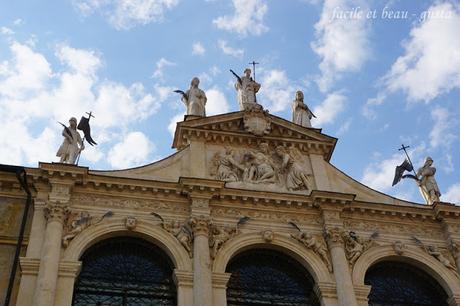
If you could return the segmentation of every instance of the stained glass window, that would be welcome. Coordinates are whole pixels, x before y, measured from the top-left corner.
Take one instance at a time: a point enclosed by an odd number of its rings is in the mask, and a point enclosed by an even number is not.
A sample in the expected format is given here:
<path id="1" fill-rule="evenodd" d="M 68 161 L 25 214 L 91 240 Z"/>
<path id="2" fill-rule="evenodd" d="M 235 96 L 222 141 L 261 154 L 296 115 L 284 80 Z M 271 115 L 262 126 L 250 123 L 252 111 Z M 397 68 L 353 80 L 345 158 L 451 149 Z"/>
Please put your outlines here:
<path id="1" fill-rule="evenodd" d="M 320 304 L 317 297 L 314 292 L 313 288 L 314 282 L 306 269 L 296 261 L 290 257 L 279 252 L 271 250 L 260 249 L 247 251 L 236 256 L 228 265 L 227 270 L 231 275 L 228 285 L 227 292 L 227 306 L 255 306 L 264 305 L 287 306 L 319 306 Z"/>
<path id="2" fill-rule="evenodd" d="M 143 240 L 129 237 L 119 237 L 105 240 L 91 247 L 82 257 L 82 268 L 75 285 L 73 301 L 74 306 L 170 306 L 176 305 L 176 290 L 172 279 L 173 265 L 165 253 L 154 245 Z"/>
<path id="3" fill-rule="evenodd" d="M 380 262 L 369 269 L 365 277 L 365 284 L 372 286 L 369 296 L 369 305 L 376 306 L 448 306 L 446 302 L 448 297 L 442 287 L 430 276 L 425 272 L 409 264 L 400 262 Z"/>

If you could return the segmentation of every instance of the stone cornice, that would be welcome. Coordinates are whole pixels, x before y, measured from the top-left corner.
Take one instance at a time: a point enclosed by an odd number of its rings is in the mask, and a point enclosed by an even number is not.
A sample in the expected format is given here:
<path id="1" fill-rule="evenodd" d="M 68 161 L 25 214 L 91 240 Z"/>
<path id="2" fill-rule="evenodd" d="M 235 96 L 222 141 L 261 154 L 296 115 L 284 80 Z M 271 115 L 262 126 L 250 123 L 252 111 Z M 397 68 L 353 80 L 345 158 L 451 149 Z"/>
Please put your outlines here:
<path id="1" fill-rule="evenodd" d="M 224 182 L 215 180 L 205 179 L 199 178 L 179 177 L 179 184 L 182 188 L 182 193 L 190 197 L 210 199 L 214 196 L 217 195 L 224 186 Z"/>
<path id="2" fill-rule="evenodd" d="M 453 204 L 444 202 L 436 202 L 432 207 L 435 214 L 438 219 L 441 220 L 452 219 L 452 221 L 456 221 L 460 223 L 459 219 L 460 213 L 460 206 L 457 206 Z"/>
<path id="3" fill-rule="evenodd" d="M 193 285 L 193 272 L 187 271 L 183 271 L 175 269 L 173 273 L 173 277 L 175 284 L 179 287 L 185 286 L 186 287 L 192 287 Z"/>
<path id="4" fill-rule="evenodd" d="M 38 272 L 40 263 L 40 259 L 36 258 L 20 257 L 20 264 L 21 274 L 24 275 L 38 275 Z"/>
<path id="5" fill-rule="evenodd" d="M 81 268 L 82 262 L 78 261 L 61 261 L 59 264 L 59 276 L 75 278 L 78 274 L 79 273 Z"/>

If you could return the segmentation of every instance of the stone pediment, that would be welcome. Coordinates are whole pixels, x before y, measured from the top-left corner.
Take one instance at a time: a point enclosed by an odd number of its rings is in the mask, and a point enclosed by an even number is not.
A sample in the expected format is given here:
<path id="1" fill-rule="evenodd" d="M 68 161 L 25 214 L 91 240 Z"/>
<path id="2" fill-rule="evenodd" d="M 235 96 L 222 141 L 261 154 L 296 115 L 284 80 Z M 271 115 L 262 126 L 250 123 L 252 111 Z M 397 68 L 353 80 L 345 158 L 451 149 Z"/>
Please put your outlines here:
<path id="1" fill-rule="evenodd" d="M 184 148 L 194 141 L 202 141 L 208 144 L 213 144 L 227 146 L 239 146 L 243 145 L 256 146 L 263 142 L 268 143 L 270 146 L 275 147 L 280 145 L 286 147 L 294 147 L 304 154 L 317 154 L 322 155 L 325 160 L 329 161 L 331 157 L 337 141 L 336 138 L 321 133 L 321 129 L 303 127 L 286 120 L 263 111 L 242 111 L 201 118 L 187 118 L 182 122 L 178 122 L 177 125 L 173 143 L 173 148 L 180 149 Z"/>

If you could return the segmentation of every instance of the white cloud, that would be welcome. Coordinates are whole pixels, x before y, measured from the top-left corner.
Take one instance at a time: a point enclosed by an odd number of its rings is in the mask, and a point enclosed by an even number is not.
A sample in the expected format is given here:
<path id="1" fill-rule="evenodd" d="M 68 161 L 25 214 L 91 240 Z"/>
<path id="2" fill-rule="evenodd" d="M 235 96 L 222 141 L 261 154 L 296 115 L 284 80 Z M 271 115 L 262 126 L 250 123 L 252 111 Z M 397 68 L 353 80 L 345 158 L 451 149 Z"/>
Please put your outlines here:
<path id="1" fill-rule="evenodd" d="M 23 24 L 24 23 L 22 19 L 20 18 L 16 18 L 18 19 L 15 19 L 13 23 L 15 26 L 19 26 Z"/>
<path id="2" fill-rule="evenodd" d="M 145 25 L 154 22 L 161 22 L 164 18 L 165 12 L 171 9 L 177 5 L 179 1 L 177 0 L 74 0 L 73 3 L 75 8 L 85 16 L 90 15 L 98 10 L 116 30 L 126 30 L 138 25 Z"/>
<path id="3" fill-rule="evenodd" d="M 386 100 L 386 95 L 381 92 L 379 92 L 376 97 L 370 98 L 367 100 L 363 108 L 362 109 L 362 113 L 367 119 L 372 120 L 376 118 L 377 118 L 377 114 L 374 108 L 372 107 L 380 105 L 384 102 L 385 98 Z"/>
<path id="4" fill-rule="evenodd" d="M 443 146 L 449 147 L 453 141 L 457 138 L 456 135 L 451 132 L 451 130 L 456 124 L 454 119 L 446 108 L 437 107 L 432 110 L 431 115 L 432 119 L 434 120 L 434 124 L 429 136 L 430 138 L 430 144 L 432 148 Z"/>
<path id="5" fill-rule="evenodd" d="M 0 34 L 7 35 L 13 35 L 14 33 L 15 32 L 11 29 L 7 27 L 2 26 L 1 28 L 0 26 Z"/>
<path id="6" fill-rule="evenodd" d="M 184 112 L 177 114 L 171 118 L 169 123 L 168 126 L 168 130 L 172 137 L 174 137 L 174 135 L 176 128 L 177 122 L 180 122 L 184 120 L 184 116 L 187 114 Z"/>
<path id="7" fill-rule="evenodd" d="M 149 156 L 155 148 L 153 144 L 149 140 L 142 132 L 131 132 L 123 137 L 123 141 L 118 143 L 109 151 L 108 156 L 108 160 L 112 167 L 117 169 L 124 168 L 132 167 L 138 165 L 148 162 Z"/>
<path id="8" fill-rule="evenodd" d="M 201 42 L 195 42 L 192 46 L 192 54 L 196 55 L 200 55 L 201 56 L 205 54 L 206 50 L 202 44 Z"/>
<path id="9" fill-rule="evenodd" d="M 272 112 L 278 112 L 284 110 L 290 106 L 294 98 L 295 93 L 295 89 L 286 74 L 284 70 L 272 69 L 274 70 L 263 71 L 261 81 L 262 86 L 259 94 L 261 99 L 258 102 L 262 104 Z"/>
<path id="10" fill-rule="evenodd" d="M 163 78 L 163 72 L 165 67 L 171 66 L 175 66 L 176 64 L 164 58 L 162 58 L 156 62 L 156 68 L 153 74 L 154 79 L 155 78 L 159 78 L 159 79 Z"/>
<path id="11" fill-rule="evenodd" d="M 334 81 L 344 72 L 349 72 L 358 71 L 370 56 L 369 37 L 369 33 L 368 24 L 366 24 L 366 18 L 339 18 L 336 16 L 338 12 L 349 10 L 359 7 L 366 12 L 366 3 L 361 0 L 325 0 L 323 6 L 320 20 L 315 25 L 316 41 L 312 42 L 311 46 L 314 52 L 320 56 L 321 60 L 319 67 L 321 71 L 322 75 L 317 81 L 319 88 L 323 91 L 327 91 Z"/>
<path id="12" fill-rule="evenodd" d="M 252 35 L 260 35 L 268 31 L 268 27 L 264 23 L 264 16 L 268 10 L 268 6 L 264 0 L 233 0 L 233 4 L 235 11 L 232 16 L 221 16 L 213 20 L 213 23 L 220 29 L 237 33 L 243 36 Z"/>
<path id="13" fill-rule="evenodd" d="M 218 47 L 222 50 L 224 54 L 232 56 L 238 58 L 242 58 L 244 54 L 244 50 L 242 49 L 236 49 L 229 46 L 228 45 L 227 41 L 223 40 L 219 40 L 218 43 Z"/>
<path id="14" fill-rule="evenodd" d="M 441 196 L 441 201 L 453 203 L 460 204 L 460 182 L 454 184 L 448 188 L 446 193 Z"/>
<path id="15" fill-rule="evenodd" d="M 363 176 L 361 180 L 362 183 L 372 188 L 383 192 L 387 191 L 391 189 L 395 171 L 395 167 L 400 164 L 404 161 L 404 157 L 400 154 L 393 154 L 390 158 L 378 161 L 370 164 L 365 168 Z"/>
<path id="16" fill-rule="evenodd" d="M 170 88 L 156 84 L 151 91 L 145 89 L 141 83 L 134 83 L 128 86 L 108 80 L 99 81 L 98 70 L 101 66 L 101 58 L 93 50 L 76 49 L 66 45 L 58 45 L 55 54 L 62 65 L 58 68 L 52 69 L 47 58 L 29 46 L 13 41 L 10 46 L 11 57 L 4 62 L 0 71 L 0 116 L 5 119 L 3 123 L 5 128 L 0 133 L 0 162 L 5 163 L 30 164 L 39 161 L 56 161 L 55 153 L 62 139 L 61 128 L 57 121 L 65 123 L 72 116 L 78 117 L 91 109 L 97 118 L 92 119 L 92 136 L 103 148 L 98 146 L 96 150 L 89 148 L 83 152 L 82 159 L 94 163 L 102 159 L 111 145 L 115 135 L 126 129 L 131 124 L 145 119 L 157 111 L 170 92 Z"/>
<path id="17" fill-rule="evenodd" d="M 427 10 L 432 14 L 438 14 L 443 11 L 444 16 L 451 16 L 444 18 L 428 18 L 420 24 L 412 29 L 410 33 L 410 39 L 403 43 L 405 53 L 397 59 L 390 70 L 383 79 L 388 89 L 393 92 L 399 90 L 401 90 L 406 93 L 410 101 L 421 101 L 428 102 L 441 94 L 460 87 L 460 37 L 457 32 L 460 27 L 460 9 L 449 2 L 433 5 Z"/>
<path id="18" fill-rule="evenodd" d="M 324 101 L 313 109 L 313 112 L 317 118 L 312 118 L 312 126 L 319 127 L 326 124 L 333 122 L 340 113 L 344 111 L 347 98 L 343 95 L 338 92 L 335 92 L 328 95 Z"/>
<path id="19" fill-rule="evenodd" d="M 206 107 L 206 116 L 210 116 L 218 114 L 227 113 L 229 110 L 229 105 L 225 96 L 221 90 L 217 87 L 216 86 L 212 88 L 207 90 L 206 91 L 207 100 Z"/>
<path id="20" fill-rule="evenodd" d="M 348 119 L 347 121 L 340 126 L 337 132 L 336 131 L 337 136 L 340 136 L 346 133 L 349 129 L 351 125 L 352 121 L 352 119 Z"/>

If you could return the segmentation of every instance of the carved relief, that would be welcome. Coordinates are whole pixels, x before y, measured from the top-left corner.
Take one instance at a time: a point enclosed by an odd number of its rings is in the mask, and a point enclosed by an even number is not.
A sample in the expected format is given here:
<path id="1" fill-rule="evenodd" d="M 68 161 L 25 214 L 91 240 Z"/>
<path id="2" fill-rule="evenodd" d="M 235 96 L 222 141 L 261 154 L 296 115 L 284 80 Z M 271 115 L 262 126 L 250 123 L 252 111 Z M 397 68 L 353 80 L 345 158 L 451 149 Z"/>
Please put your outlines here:
<path id="1" fill-rule="evenodd" d="M 448 243 L 449 248 L 455 260 L 459 259 L 460 255 L 460 248 L 459 244 L 458 244 L 451 239 L 449 239 L 449 245 Z"/>
<path id="2" fill-rule="evenodd" d="M 211 229 L 209 237 L 209 241 L 210 253 L 212 259 L 214 259 L 217 253 L 224 243 L 235 236 L 237 233 L 237 227 L 223 226 L 220 227 L 215 225 L 211 225 Z"/>
<path id="3" fill-rule="evenodd" d="M 62 240 L 62 244 L 64 248 L 67 248 L 71 240 L 73 239 L 80 233 L 91 225 L 100 223 L 104 219 L 107 217 L 111 217 L 113 214 L 110 210 L 98 219 L 99 220 L 94 221 L 93 217 L 89 213 L 85 211 L 81 212 L 72 212 L 68 208 L 66 212 L 66 217 L 64 221 L 64 232 Z"/>
<path id="4" fill-rule="evenodd" d="M 132 216 L 129 216 L 125 218 L 125 227 L 129 230 L 134 230 L 136 228 L 137 224 L 137 220 L 136 218 Z"/>
<path id="5" fill-rule="evenodd" d="M 353 231 L 343 232 L 343 240 L 345 244 L 345 250 L 348 261 L 353 266 L 357 259 L 366 251 L 373 246 L 376 245 L 375 240 L 378 236 L 378 232 L 374 232 L 370 237 L 370 238 L 366 240 L 360 237 Z"/>
<path id="6" fill-rule="evenodd" d="M 279 146 L 275 149 L 271 149 L 267 143 L 260 143 L 257 150 L 245 149 L 237 151 L 227 147 L 224 152 L 219 152 L 215 153 L 211 161 L 210 167 L 210 176 L 216 179 L 228 182 L 230 187 L 242 187 L 254 189 L 259 189 L 263 185 L 265 189 L 270 188 L 275 190 L 300 191 L 304 192 L 314 189 L 314 183 L 310 168 L 306 158 L 295 148 L 286 148 Z"/>
<path id="7" fill-rule="evenodd" d="M 320 220 L 317 216 L 313 215 L 301 214 L 293 212 L 293 213 L 271 211 L 265 210 L 264 211 L 258 210 L 250 210 L 234 208 L 230 207 L 222 208 L 212 208 L 211 212 L 212 216 L 223 217 L 238 217 L 244 215 L 249 217 L 253 219 L 268 220 L 274 222 L 278 222 L 285 223 L 289 220 L 300 223 L 320 224 Z"/>
<path id="8" fill-rule="evenodd" d="M 331 262 L 329 258 L 328 251 L 325 241 L 321 235 L 313 235 L 304 231 L 300 231 L 295 234 L 291 234 L 291 237 L 295 239 L 305 246 L 306 248 L 310 249 L 318 255 L 321 256 L 320 257 L 326 265 L 330 273 L 334 272 L 333 271 Z"/>
<path id="9" fill-rule="evenodd" d="M 246 110 L 243 116 L 244 129 L 249 132 L 253 134 L 258 136 L 262 136 L 270 133 L 271 127 L 271 119 L 268 115 L 268 111 L 264 110 L 258 105 L 260 107 L 252 107 Z"/>
<path id="10" fill-rule="evenodd" d="M 440 262 L 446 267 L 457 273 L 456 268 L 453 262 L 448 258 L 447 251 L 443 251 L 436 246 L 434 245 L 428 245 L 424 244 L 421 240 L 414 236 L 412 236 L 412 238 L 418 246 L 422 248 L 425 252 L 437 259 Z"/>
<path id="11" fill-rule="evenodd" d="M 262 237 L 265 242 L 270 243 L 273 241 L 274 237 L 274 232 L 270 230 L 265 230 L 261 232 Z"/>
<path id="12" fill-rule="evenodd" d="M 162 218 L 162 227 L 167 231 L 173 235 L 187 251 L 190 257 L 192 257 L 192 242 L 193 238 L 192 231 L 188 224 L 181 224 L 181 222 L 177 220 L 174 220 L 170 222 L 165 222 Z"/>
<path id="13" fill-rule="evenodd" d="M 209 233 L 210 228 L 211 224 L 211 221 L 209 217 L 200 215 L 202 216 L 197 216 L 189 218 L 189 223 L 192 229 L 192 231 L 194 236 L 201 235 L 206 235 L 206 237 Z"/>
<path id="14" fill-rule="evenodd" d="M 338 227 L 333 227 L 329 228 L 325 228 L 324 231 L 323 235 L 329 246 L 330 247 L 336 246 L 337 245 L 342 246 L 344 242 L 343 237 L 343 233 L 344 233 L 343 229 L 342 229 Z"/>
<path id="15" fill-rule="evenodd" d="M 399 241 L 395 241 L 393 244 L 393 248 L 396 254 L 398 255 L 402 255 L 404 253 L 406 246 L 403 242 Z"/>
<path id="16" fill-rule="evenodd" d="M 48 203 L 44 208 L 44 216 L 45 218 L 48 222 L 55 221 L 63 222 L 67 215 L 70 211 L 68 207 L 66 207 L 56 204 L 50 204 Z"/>

